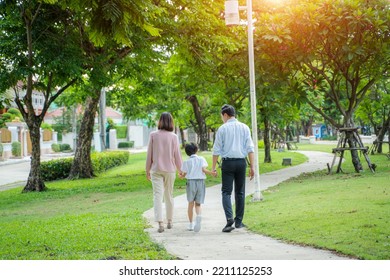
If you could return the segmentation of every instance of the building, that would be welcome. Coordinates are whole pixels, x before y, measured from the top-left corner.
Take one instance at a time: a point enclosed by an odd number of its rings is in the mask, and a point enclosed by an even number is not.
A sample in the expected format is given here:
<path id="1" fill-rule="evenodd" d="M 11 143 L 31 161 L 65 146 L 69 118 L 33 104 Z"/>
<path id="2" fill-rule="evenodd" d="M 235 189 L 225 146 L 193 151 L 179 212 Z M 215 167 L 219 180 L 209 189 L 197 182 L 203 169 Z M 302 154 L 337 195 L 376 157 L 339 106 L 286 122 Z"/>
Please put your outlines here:
<path id="1" fill-rule="evenodd" d="M 44 122 L 49 124 L 53 124 L 55 123 L 55 119 L 60 117 L 63 116 L 63 115 L 66 110 L 70 110 L 71 109 L 65 107 L 61 107 L 48 111 L 46 114 L 44 118 Z M 115 124 L 123 124 L 124 122 L 122 114 L 118 111 L 110 107 L 106 107 L 106 112 L 105 110 L 106 118 L 109 118 L 113 120 Z M 83 106 L 79 105 L 76 110 L 76 114 L 77 116 L 81 116 L 83 112 L 82 107 Z M 98 116 L 96 116 L 95 119 L 95 124 L 99 123 L 98 122 Z"/>
<path id="2" fill-rule="evenodd" d="M 312 127 L 312 135 L 316 137 L 314 138 L 317 140 L 321 140 L 323 137 L 328 135 L 326 127 L 326 125 L 322 124 L 314 124 Z"/>
<path id="3" fill-rule="evenodd" d="M 45 98 L 43 93 L 35 90 L 33 90 L 32 95 L 32 104 L 36 115 L 39 115 L 42 111 L 44 106 Z M 26 92 L 21 81 L 20 80 L 17 84 L 16 89 L 18 91 L 19 97 L 21 100 L 26 94 Z M 11 106 L 10 107 L 16 108 L 18 107 L 12 98 L 11 102 Z M 8 92 L 10 92 L 10 95 L 14 97 L 15 93 L 13 89 L 9 89 Z"/>

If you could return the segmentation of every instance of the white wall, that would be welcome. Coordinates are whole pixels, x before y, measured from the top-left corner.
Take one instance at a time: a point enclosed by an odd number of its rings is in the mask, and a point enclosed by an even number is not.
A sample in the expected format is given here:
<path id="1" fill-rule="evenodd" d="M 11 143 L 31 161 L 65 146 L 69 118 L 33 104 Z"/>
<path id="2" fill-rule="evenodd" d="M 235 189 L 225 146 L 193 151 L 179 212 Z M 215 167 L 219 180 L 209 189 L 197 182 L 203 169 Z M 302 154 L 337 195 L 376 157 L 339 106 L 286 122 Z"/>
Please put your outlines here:
<path id="1" fill-rule="evenodd" d="M 62 139 L 61 143 L 64 144 L 69 144 L 72 150 L 74 150 L 73 139 L 74 141 L 73 137 L 74 137 L 73 135 L 75 134 L 71 133 L 65 133 L 67 134 L 62 134 Z"/>
<path id="2" fill-rule="evenodd" d="M 144 127 L 142 126 L 128 126 L 128 129 L 129 141 L 134 141 L 134 148 L 143 147 L 144 145 Z"/>

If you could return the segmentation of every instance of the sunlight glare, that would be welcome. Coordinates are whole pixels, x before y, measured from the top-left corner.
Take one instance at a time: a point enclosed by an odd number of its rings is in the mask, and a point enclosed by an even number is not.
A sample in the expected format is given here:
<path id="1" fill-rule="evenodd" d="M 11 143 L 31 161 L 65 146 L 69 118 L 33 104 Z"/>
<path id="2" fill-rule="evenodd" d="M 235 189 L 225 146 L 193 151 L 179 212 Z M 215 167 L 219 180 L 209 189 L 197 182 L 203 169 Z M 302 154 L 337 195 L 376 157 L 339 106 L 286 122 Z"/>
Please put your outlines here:
<path id="1" fill-rule="evenodd" d="M 279 5 L 283 3 L 284 2 L 286 2 L 286 0 L 265 0 L 266 2 L 273 3 Z"/>

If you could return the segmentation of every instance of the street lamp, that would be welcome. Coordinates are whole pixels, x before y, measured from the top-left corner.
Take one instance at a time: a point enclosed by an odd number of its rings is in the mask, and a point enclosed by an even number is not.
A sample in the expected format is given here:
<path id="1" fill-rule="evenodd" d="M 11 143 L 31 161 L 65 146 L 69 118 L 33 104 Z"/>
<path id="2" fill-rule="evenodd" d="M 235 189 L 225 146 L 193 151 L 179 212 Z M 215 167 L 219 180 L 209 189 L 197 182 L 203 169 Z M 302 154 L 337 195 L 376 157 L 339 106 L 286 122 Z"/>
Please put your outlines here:
<path id="1" fill-rule="evenodd" d="M 260 188 L 259 164 L 258 155 L 258 145 L 256 103 L 255 79 L 254 60 L 253 37 L 252 7 L 252 0 L 246 0 L 246 7 L 240 7 L 237 2 L 239 1 L 231 0 L 229 1 L 225 1 L 225 21 L 226 25 L 235 25 L 240 24 L 239 13 L 240 9 L 247 9 L 248 33 L 248 50 L 249 66 L 250 88 L 251 113 L 252 127 L 252 136 L 254 144 L 254 164 L 255 174 L 254 178 L 255 182 L 255 191 L 253 197 L 253 201 L 258 201 L 263 200 Z"/>

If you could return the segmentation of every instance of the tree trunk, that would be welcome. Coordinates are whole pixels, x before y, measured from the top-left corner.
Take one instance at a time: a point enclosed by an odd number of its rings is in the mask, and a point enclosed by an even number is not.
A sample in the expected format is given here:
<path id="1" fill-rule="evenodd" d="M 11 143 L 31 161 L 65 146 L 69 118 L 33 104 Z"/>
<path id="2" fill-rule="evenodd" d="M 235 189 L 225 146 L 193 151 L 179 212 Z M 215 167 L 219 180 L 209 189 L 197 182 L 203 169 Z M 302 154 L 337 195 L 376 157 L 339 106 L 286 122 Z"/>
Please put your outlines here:
<path id="1" fill-rule="evenodd" d="M 389 114 L 383 123 L 382 127 L 379 130 L 377 136 L 377 142 L 378 140 L 376 152 L 378 153 L 382 153 L 383 152 L 383 148 L 382 146 L 383 142 L 386 132 L 388 132 L 390 138 L 390 114 Z"/>
<path id="2" fill-rule="evenodd" d="M 311 129 L 313 121 L 313 120 L 311 117 L 310 120 L 306 121 L 301 121 L 301 124 L 303 128 L 304 134 L 306 136 L 310 136 L 311 134 Z"/>
<path id="3" fill-rule="evenodd" d="M 73 163 L 71 169 L 68 179 L 89 178 L 95 177 L 94 175 L 91 158 L 91 145 L 93 136 L 93 132 L 94 122 L 100 97 L 100 91 L 96 92 L 95 96 L 87 98 L 85 110 L 81 123 L 80 131 L 78 137 L 77 145 Z"/>
<path id="4" fill-rule="evenodd" d="M 293 141 L 294 136 L 293 129 L 290 125 L 287 125 L 286 130 L 286 141 Z"/>
<path id="5" fill-rule="evenodd" d="M 357 150 L 351 150 L 351 152 L 352 162 L 356 172 L 358 173 L 362 171 L 363 169 L 362 165 L 359 158 L 359 155 Z M 347 133 L 346 138 L 347 136 L 347 140 L 349 147 L 354 148 L 356 147 L 356 138 L 355 140 L 352 133 Z"/>
<path id="6" fill-rule="evenodd" d="M 32 116 L 34 119 L 27 122 L 30 133 L 30 137 L 32 145 L 31 165 L 29 174 L 27 182 L 22 192 L 29 192 L 36 191 L 40 192 L 46 190 L 46 187 L 43 180 L 41 175 L 40 156 L 41 152 L 40 147 L 40 126 L 41 122 L 36 116 Z"/>
<path id="7" fill-rule="evenodd" d="M 296 128 L 297 134 L 296 138 L 297 136 L 296 140 L 298 144 L 300 141 L 301 130 L 300 126 L 300 122 L 296 122 Z"/>
<path id="8" fill-rule="evenodd" d="M 184 137 L 184 130 L 180 127 L 179 129 L 182 141 L 182 147 L 184 150 L 186 142 L 186 141 Z"/>
<path id="9" fill-rule="evenodd" d="M 377 140 L 376 148 L 376 152 L 381 154 L 382 152 L 383 154 L 383 143 L 382 143 L 384 139 L 384 133 L 380 133 L 377 138 L 376 140 Z M 382 131 L 381 129 L 380 132 Z"/>
<path id="10" fill-rule="evenodd" d="M 266 113 L 263 114 L 264 131 L 264 146 L 265 152 L 264 150 L 265 155 L 264 159 L 264 163 L 272 163 L 271 152 L 271 151 L 270 131 L 271 131 L 270 123 L 269 121 Z"/>
<path id="11" fill-rule="evenodd" d="M 207 135 L 208 136 L 206 123 L 201 113 L 200 105 L 196 96 L 192 95 L 193 96 L 188 96 L 186 99 L 192 104 L 195 116 L 196 122 L 195 130 L 199 138 L 199 150 L 202 151 L 206 151 L 208 148 L 208 143 L 207 145 L 208 139 Z"/>
<path id="12" fill-rule="evenodd" d="M 271 148 L 273 149 L 277 149 L 278 147 L 278 136 L 274 127 L 273 131 L 271 126 L 271 134 L 272 132 L 271 139 L 272 139 L 271 142 Z"/>
<path id="13" fill-rule="evenodd" d="M 356 150 L 351 150 L 351 154 L 352 162 L 356 172 L 358 173 L 362 171 L 363 170 L 362 165 L 360 161 L 358 151 Z M 352 132 L 346 132 L 346 136 L 349 147 L 354 148 L 356 147 L 356 138 L 355 140 Z M 344 127 L 348 127 L 352 128 L 355 126 L 350 115 L 346 115 L 345 118 Z"/>

